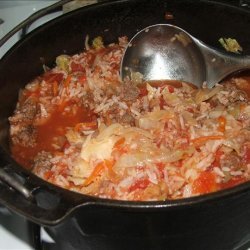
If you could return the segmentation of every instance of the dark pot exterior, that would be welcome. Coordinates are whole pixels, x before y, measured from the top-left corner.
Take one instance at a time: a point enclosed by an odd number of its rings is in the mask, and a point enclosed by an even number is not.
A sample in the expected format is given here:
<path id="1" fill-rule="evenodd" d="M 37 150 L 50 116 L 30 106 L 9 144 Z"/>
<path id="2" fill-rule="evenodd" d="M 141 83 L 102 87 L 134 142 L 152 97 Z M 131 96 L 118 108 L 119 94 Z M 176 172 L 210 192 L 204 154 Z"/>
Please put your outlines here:
<path id="1" fill-rule="evenodd" d="M 98 250 L 149 249 L 160 250 L 165 249 L 170 250 L 174 249 L 207 250 L 227 250 L 236 249 L 250 241 L 250 194 L 247 192 L 236 197 L 217 201 L 174 209 L 159 209 L 151 212 L 145 211 L 136 212 L 133 210 L 129 210 L 95 207 L 91 209 L 79 209 L 73 217 L 65 222 L 55 227 L 48 228 L 48 232 L 57 240 L 61 250 L 71 249 L 70 247 L 77 244 L 84 249 Z"/>
<path id="2" fill-rule="evenodd" d="M 227 250 L 236 249 L 250 241 L 250 193 L 246 192 L 238 195 L 233 198 L 208 202 L 174 209 L 160 209 L 149 211 L 147 209 L 137 212 L 133 210 L 116 209 L 100 207 L 93 207 L 93 209 L 79 209 L 71 219 L 55 227 L 47 228 L 53 238 L 68 240 L 64 241 L 58 240 L 61 249 L 70 249 L 70 245 L 78 244 L 86 249 L 96 250 L 121 249 L 180 249 Z"/>

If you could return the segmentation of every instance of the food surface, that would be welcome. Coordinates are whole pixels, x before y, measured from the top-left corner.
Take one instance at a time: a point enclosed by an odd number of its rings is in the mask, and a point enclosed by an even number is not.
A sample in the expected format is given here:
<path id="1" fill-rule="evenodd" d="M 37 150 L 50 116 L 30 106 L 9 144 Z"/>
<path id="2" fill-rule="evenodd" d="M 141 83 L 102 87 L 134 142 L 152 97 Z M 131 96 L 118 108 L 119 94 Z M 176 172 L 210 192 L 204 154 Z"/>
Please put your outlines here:
<path id="1" fill-rule="evenodd" d="M 56 58 L 56 68 L 47 69 L 45 73 L 26 85 L 21 91 L 15 112 L 9 119 L 12 154 L 16 161 L 47 181 L 73 191 L 109 199 L 150 201 L 184 198 L 213 192 L 234 186 L 250 180 L 250 102 L 248 98 L 250 79 L 246 77 L 231 78 L 211 89 L 206 88 L 196 89 L 187 83 L 174 81 L 142 82 L 136 73 L 132 79 L 121 82 L 119 74 L 120 60 L 127 44 L 126 37 L 119 38 L 118 43 L 104 46 L 101 37 L 96 37 L 90 46 L 86 41 L 86 50 L 79 54 L 71 56 L 63 55 Z"/>

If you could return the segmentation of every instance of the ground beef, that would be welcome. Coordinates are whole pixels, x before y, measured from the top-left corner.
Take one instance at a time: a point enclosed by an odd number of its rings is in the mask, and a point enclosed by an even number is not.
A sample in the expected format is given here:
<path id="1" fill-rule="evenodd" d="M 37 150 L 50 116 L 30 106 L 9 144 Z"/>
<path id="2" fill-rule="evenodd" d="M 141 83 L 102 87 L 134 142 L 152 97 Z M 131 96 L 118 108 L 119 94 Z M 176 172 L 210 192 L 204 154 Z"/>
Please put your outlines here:
<path id="1" fill-rule="evenodd" d="M 36 139 L 37 131 L 32 125 L 22 126 L 18 125 L 16 126 L 12 126 L 10 131 L 12 136 L 11 138 L 13 143 L 16 144 L 27 147 L 31 147 L 35 146 L 36 142 Z"/>
<path id="2" fill-rule="evenodd" d="M 11 135 L 12 142 L 15 144 L 19 144 L 22 146 L 34 146 L 36 142 L 36 130 L 33 125 L 33 120 L 37 112 L 37 106 L 36 101 L 32 98 L 28 98 L 22 105 L 18 105 L 17 109 L 14 115 L 15 116 L 10 117 L 9 119 L 11 127 L 10 133 Z"/>
<path id="3" fill-rule="evenodd" d="M 122 124 L 128 124 L 132 126 L 134 126 L 135 122 L 135 121 L 134 117 L 130 114 L 127 113 L 125 114 L 124 115 L 120 117 L 118 122 Z"/>
<path id="4" fill-rule="evenodd" d="M 140 92 L 138 88 L 130 82 L 122 84 L 120 89 L 121 91 L 121 96 L 122 100 L 126 101 L 127 102 L 133 102 L 137 100 Z"/>
<path id="5" fill-rule="evenodd" d="M 38 172 L 40 176 L 43 176 L 45 172 L 46 172 L 51 169 L 52 165 L 51 161 L 50 161 L 52 158 L 52 154 L 49 152 L 43 151 L 39 153 L 38 153 L 36 157 L 35 156 L 34 161 L 33 172 L 34 170 L 37 174 Z"/>
<path id="6" fill-rule="evenodd" d="M 227 155 L 220 160 L 221 165 L 222 169 L 223 167 L 230 168 L 230 170 L 238 170 L 241 166 L 241 158 L 234 152 L 230 153 L 232 154 Z"/>

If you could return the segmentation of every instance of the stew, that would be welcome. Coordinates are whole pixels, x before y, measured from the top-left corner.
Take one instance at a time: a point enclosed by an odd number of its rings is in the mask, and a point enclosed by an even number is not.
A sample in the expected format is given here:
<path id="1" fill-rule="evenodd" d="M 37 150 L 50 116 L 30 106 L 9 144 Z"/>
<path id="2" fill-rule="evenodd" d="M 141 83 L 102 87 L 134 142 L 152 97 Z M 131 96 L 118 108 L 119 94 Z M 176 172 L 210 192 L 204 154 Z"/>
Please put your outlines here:
<path id="1" fill-rule="evenodd" d="M 196 89 L 188 83 L 176 81 L 142 82 L 138 75 L 122 82 L 119 75 L 120 60 L 127 44 L 127 37 L 118 38 L 118 42 L 105 46 L 101 37 L 96 37 L 91 45 L 86 40 L 86 50 L 73 56 L 63 55 L 56 58 L 56 67 L 50 69 L 46 68 L 46 72 L 29 83 L 21 90 L 15 112 L 9 119 L 12 154 L 16 161 L 47 181 L 73 191 L 105 198 L 125 200 L 161 200 L 182 198 L 205 194 L 234 186 L 250 180 L 250 102 L 248 97 L 250 78 L 244 75 L 230 78 L 210 89 L 205 86 L 201 89 Z"/>

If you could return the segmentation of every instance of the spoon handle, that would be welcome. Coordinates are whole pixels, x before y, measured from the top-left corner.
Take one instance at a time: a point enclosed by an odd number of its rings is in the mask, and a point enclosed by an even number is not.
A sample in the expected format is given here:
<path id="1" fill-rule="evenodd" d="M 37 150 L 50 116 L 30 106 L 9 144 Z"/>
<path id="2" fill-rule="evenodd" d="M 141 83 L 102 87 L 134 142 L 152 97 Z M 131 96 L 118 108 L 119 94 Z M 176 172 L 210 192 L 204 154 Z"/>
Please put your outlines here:
<path id="1" fill-rule="evenodd" d="M 196 39 L 194 39 L 196 44 L 198 45 L 201 50 L 206 62 L 206 69 L 207 81 L 208 87 L 212 87 L 217 83 L 224 79 L 227 76 L 235 72 L 242 70 L 250 69 L 250 56 L 234 55 L 228 53 L 224 53 L 214 49 L 204 44 L 200 41 Z"/>

